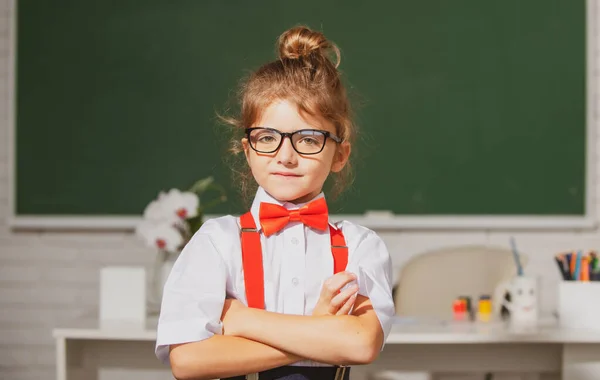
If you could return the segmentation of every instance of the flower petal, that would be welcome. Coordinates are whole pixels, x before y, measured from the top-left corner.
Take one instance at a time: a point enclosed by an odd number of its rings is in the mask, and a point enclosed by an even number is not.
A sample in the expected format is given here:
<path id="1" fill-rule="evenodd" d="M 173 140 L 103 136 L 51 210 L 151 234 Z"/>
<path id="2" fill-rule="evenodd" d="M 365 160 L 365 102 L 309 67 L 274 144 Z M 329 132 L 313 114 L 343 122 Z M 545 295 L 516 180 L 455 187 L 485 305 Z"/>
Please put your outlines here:
<path id="1" fill-rule="evenodd" d="M 197 215 L 197 209 L 199 204 L 199 200 L 196 194 L 188 192 L 183 193 L 176 189 L 171 189 L 167 195 L 165 196 L 163 206 L 167 214 L 176 216 L 182 219 L 185 219 L 193 217 Z"/>
<path id="2" fill-rule="evenodd" d="M 153 247 L 170 251 L 174 251 L 178 250 L 183 241 L 181 234 L 170 222 L 163 222 L 143 221 L 136 229 L 136 233 L 143 238 L 145 242 L 149 247 Z"/>

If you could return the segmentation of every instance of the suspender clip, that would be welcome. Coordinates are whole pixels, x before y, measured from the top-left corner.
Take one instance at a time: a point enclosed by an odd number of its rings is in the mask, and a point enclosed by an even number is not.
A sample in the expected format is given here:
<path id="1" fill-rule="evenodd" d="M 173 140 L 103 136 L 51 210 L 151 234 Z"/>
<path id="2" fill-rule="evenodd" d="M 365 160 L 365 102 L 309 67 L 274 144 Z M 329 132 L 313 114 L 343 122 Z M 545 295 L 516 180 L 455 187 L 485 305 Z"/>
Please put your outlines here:
<path id="1" fill-rule="evenodd" d="M 345 375 L 346 369 L 348 367 L 344 366 L 340 366 L 338 367 L 337 367 L 335 375 L 334 380 L 343 380 Z"/>

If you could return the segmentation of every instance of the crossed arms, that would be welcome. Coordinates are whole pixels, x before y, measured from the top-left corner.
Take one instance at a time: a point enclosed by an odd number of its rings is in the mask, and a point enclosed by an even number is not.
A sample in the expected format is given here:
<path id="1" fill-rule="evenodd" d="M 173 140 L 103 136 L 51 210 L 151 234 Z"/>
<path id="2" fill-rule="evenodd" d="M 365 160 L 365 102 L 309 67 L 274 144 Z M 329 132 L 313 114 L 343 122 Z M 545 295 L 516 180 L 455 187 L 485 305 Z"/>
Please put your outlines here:
<path id="1" fill-rule="evenodd" d="M 384 335 L 378 318 L 368 298 L 357 294 L 358 288 L 354 285 L 340 292 L 343 287 L 355 279 L 354 275 L 348 272 L 341 272 L 329 278 L 324 284 L 319 300 L 311 316 L 287 315 L 247 307 L 237 300 L 226 299 L 221 319 L 223 323 L 223 335 L 216 335 L 201 341 L 174 345 L 170 345 L 170 359 L 173 375 L 180 380 L 195 380 L 228 377 L 257 372 L 293 363 L 307 359 L 334 365 L 367 364 L 376 358 L 383 344 Z"/>

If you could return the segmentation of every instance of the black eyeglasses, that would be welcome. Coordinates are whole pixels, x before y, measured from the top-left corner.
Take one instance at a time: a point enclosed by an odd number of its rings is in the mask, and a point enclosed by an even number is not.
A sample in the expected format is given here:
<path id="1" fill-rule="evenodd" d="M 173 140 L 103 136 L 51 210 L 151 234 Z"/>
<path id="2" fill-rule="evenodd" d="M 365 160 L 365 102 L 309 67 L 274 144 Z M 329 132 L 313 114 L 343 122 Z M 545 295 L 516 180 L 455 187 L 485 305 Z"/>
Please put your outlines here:
<path id="1" fill-rule="evenodd" d="M 258 127 L 256 128 L 246 128 L 246 135 L 252 149 L 260 153 L 272 153 L 277 151 L 280 147 L 285 137 L 288 137 L 295 151 L 300 154 L 306 155 L 319 154 L 324 148 L 327 138 L 330 138 L 337 143 L 341 143 L 343 140 L 327 131 L 308 129 L 304 129 L 295 131 L 291 133 L 282 132 L 271 128 Z"/>

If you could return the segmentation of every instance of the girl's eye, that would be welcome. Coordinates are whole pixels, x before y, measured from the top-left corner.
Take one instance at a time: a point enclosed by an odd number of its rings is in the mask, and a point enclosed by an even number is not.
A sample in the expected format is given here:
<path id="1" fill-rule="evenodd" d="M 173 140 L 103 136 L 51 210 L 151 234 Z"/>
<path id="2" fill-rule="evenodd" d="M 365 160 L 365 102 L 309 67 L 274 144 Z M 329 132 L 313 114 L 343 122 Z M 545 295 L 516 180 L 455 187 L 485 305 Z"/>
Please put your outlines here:
<path id="1" fill-rule="evenodd" d="M 275 138 L 271 135 L 263 135 L 258 137 L 258 142 L 267 143 L 269 143 L 275 141 Z"/>
<path id="2" fill-rule="evenodd" d="M 300 142 L 300 143 L 308 145 L 318 145 L 319 143 L 319 141 L 313 138 L 309 137 L 305 137 L 298 141 Z"/>

